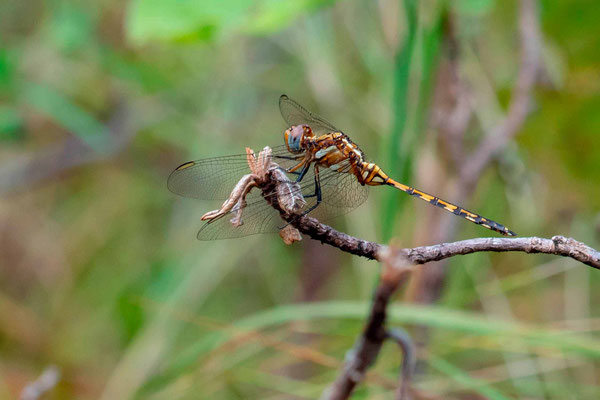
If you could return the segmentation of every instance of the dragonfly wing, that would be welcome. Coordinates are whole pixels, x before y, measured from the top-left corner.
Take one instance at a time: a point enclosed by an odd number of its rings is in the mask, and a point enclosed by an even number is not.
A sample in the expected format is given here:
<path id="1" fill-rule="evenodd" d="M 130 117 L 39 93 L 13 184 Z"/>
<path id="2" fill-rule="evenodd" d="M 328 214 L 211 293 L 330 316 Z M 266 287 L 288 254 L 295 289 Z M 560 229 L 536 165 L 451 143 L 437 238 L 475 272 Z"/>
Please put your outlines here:
<path id="1" fill-rule="evenodd" d="M 353 209 L 361 205 L 367 200 L 369 191 L 367 186 L 361 185 L 354 174 L 347 172 L 339 172 L 327 170 L 322 179 L 323 202 L 331 206 L 339 206 L 343 208 Z"/>
<path id="2" fill-rule="evenodd" d="M 319 179 L 321 188 L 322 198 L 321 202 L 309 215 L 318 219 L 324 221 L 343 215 L 351 211 L 365 202 L 368 197 L 368 188 L 360 184 L 355 176 L 350 173 L 350 163 L 338 166 L 341 168 L 335 170 L 328 168 L 319 167 Z M 315 170 L 313 166 L 303 179 L 300 185 L 303 195 L 307 203 L 304 209 L 309 209 L 317 203 L 317 199 L 315 195 Z"/>
<path id="3" fill-rule="evenodd" d="M 178 167 L 172 172 L 167 181 L 167 185 L 170 191 L 181 196 L 210 200 L 222 200 L 227 198 L 238 180 L 245 174 L 249 173 L 249 169 L 245 154 L 204 159 L 185 163 Z"/>
<path id="4" fill-rule="evenodd" d="M 277 232 L 286 224 L 275 209 L 268 202 L 263 196 L 260 190 L 254 188 L 246 197 L 246 204 L 241 207 L 235 207 L 228 213 L 205 224 L 199 231 L 197 236 L 199 240 L 211 240 L 241 237 L 260 233 Z M 340 172 L 325 168 L 321 168 L 319 173 L 322 196 L 322 202 L 309 214 L 323 222 L 349 212 L 364 202 L 367 198 L 368 192 L 367 187 L 360 185 L 354 175 L 346 172 Z M 306 203 L 303 210 L 308 210 L 317 203 L 314 168 L 313 167 L 296 187 L 302 194 Z M 231 221 L 241 212 L 242 225 L 236 226 Z M 276 192 L 265 196 L 277 196 Z"/>
<path id="5" fill-rule="evenodd" d="M 186 162 L 175 169 L 168 178 L 167 185 L 170 191 L 181 196 L 209 200 L 223 200 L 229 197 L 231 191 L 242 176 L 250 172 L 246 154 L 238 154 Z M 298 162 L 297 158 L 304 155 L 291 155 L 285 146 L 277 146 L 272 149 L 273 160 L 284 168 L 292 166 Z"/>
<path id="6" fill-rule="evenodd" d="M 315 134 L 324 134 L 334 132 L 340 132 L 340 130 L 336 128 L 330 123 L 318 115 L 308 110 L 295 101 L 288 97 L 288 96 L 284 94 L 280 96 L 279 103 L 280 112 L 289 127 L 304 124 L 309 125 Z"/>

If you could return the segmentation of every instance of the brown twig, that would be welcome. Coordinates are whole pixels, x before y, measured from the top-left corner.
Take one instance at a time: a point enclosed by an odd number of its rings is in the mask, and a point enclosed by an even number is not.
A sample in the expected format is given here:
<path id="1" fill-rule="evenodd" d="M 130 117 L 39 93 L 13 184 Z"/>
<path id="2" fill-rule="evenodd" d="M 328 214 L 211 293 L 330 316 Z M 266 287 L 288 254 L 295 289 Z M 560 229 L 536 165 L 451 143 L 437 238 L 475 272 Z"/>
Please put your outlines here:
<path id="1" fill-rule="evenodd" d="M 374 242 L 360 239 L 336 230 L 330 226 L 320 223 L 317 219 L 306 216 L 286 216 L 285 219 L 303 234 L 307 235 L 313 239 L 338 248 L 348 253 L 372 259 L 378 259 L 378 254 L 384 246 Z"/>
<path id="2" fill-rule="evenodd" d="M 399 267 L 397 263 L 385 262 L 381 281 L 375 293 L 368 321 L 362 334 L 359 338 L 353 349 L 348 352 L 343 370 L 335 381 L 322 395 L 321 399 L 334 400 L 347 399 L 358 383 L 362 381 L 367 369 L 374 363 L 384 342 L 390 335 L 385 326 L 387 314 L 387 306 L 399 286 L 408 275 L 411 269 L 411 262 L 405 258 L 404 267 Z M 410 372 L 403 367 L 403 375 L 402 384 L 398 391 L 398 399 L 407 400 L 406 376 L 410 377 Z M 404 350 L 404 365 L 412 363 L 412 351 Z M 382 252 L 382 256 L 387 259 L 388 252 Z"/>
<path id="3" fill-rule="evenodd" d="M 516 251 L 528 253 L 543 253 L 568 257 L 594 268 L 600 269 L 600 252 L 576 240 L 562 236 L 555 236 L 550 239 L 535 237 L 511 238 L 477 238 L 448 243 L 398 250 L 414 263 L 419 264 L 446 259 L 454 256 L 486 251 L 495 252 L 503 252 Z"/>
<path id="4" fill-rule="evenodd" d="M 600 252 L 574 239 L 562 236 L 554 236 L 550 239 L 535 237 L 497 238 L 478 238 L 420 247 L 399 249 L 395 252 L 403 255 L 413 264 L 424 264 L 429 262 L 442 260 L 455 256 L 487 251 L 492 252 L 505 252 L 516 251 L 528 253 L 541 253 L 568 257 L 594 268 L 600 269 Z M 387 248 L 386 246 L 354 237 L 338 231 L 331 227 L 321 223 L 315 218 L 282 213 L 282 218 L 288 222 L 301 232 L 322 243 L 330 245 L 348 253 L 372 259 L 381 260 L 380 253 Z M 281 211 L 271 196 L 267 199 L 275 208 Z"/>
<path id="5" fill-rule="evenodd" d="M 600 270 L 600 252 L 574 239 L 561 236 L 555 236 L 550 239 L 534 237 L 500 238 L 478 238 L 434 245 L 400 249 L 394 250 L 402 262 L 407 261 L 413 265 L 442 260 L 458 255 L 464 255 L 483 251 L 500 252 L 519 251 L 529 253 L 542 253 L 568 257 Z M 264 172 L 260 180 L 253 181 L 253 185 L 258 186 L 267 202 L 278 211 L 283 219 L 301 232 L 322 243 L 330 245 L 348 253 L 372 259 L 381 260 L 381 254 L 389 248 L 385 246 L 374 242 L 366 241 L 338 231 L 331 227 L 320 222 L 315 218 L 297 213 L 298 209 L 280 205 L 282 201 L 286 201 L 286 196 L 273 196 L 272 193 L 279 193 L 280 185 L 289 185 L 289 181 L 280 179 L 278 173 L 282 171 L 275 166 Z"/>
<path id="6" fill-rule="evenodd" d="M 416 348 L 410 336 L 406 331 L 396 328 L 387 330 L 387 338 L 396 342 L 401 349 L 403 356 L 400 379 L 396 394 L 396 399 L 401 400 L 410 400 L 410 385 L 416 362 Z"/>

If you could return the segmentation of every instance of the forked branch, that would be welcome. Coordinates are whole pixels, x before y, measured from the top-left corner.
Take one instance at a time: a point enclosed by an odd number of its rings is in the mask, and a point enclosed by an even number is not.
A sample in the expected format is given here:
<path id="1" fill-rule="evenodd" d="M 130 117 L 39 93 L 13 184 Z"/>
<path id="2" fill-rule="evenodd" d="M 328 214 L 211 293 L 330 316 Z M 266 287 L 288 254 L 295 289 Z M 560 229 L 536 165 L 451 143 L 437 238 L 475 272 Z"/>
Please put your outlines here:
<path id="1" fill-rule="evenodd" d="M 276 196 L 264 196 L 266 201 L 280 212 L 281 217 L 300 232 L 322 243 L 336 247 L 345 252 L 381 261 L 383 265 L 381 280 L 376 290 L 367 323 L 355 346 L 347 355 L 344 368 L 336 380 L 323 394 L 322 400 L 347 399 L 363 378 L 367 370 L 375 361 L 384 341 L 393 336 L 385 327 L 387 306 L 398 288 L 405 278 L 417 265 L 449 258 L 454 256 L 486 251 L 497 252 L 518 251 L 528 253 L 541 253 L 568 257 L 594 268 L 600 269 L 600 252 L 574 239 L 556 235 L 550 239 L 534 237 L 514 238 L 479 238 L 427 246 L 397 249 L 357 238 L 338 231 L 314 218 L 287 212 L 279 205 Z M 409 381 L 411 374 L 410 361 L 415 351 L 403 345 L 403 355 L 402 382 L 396 394 L 397 399 L 406 400 L 410 399 Z M 261 188 L 264 193 L 271 193 L 281 181 L 269 176 Z"/>

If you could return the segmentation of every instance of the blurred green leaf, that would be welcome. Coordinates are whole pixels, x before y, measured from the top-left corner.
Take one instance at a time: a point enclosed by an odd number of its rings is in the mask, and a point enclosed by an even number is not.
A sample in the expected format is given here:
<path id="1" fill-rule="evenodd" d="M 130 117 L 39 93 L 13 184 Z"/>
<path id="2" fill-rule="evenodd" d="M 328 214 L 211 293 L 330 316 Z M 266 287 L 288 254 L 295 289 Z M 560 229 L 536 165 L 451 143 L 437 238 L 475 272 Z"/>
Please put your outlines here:
<path id="1" fill-rule="evenodd" d="M 0 47 L 0 100 L 3 94 L 8 92 L 11 85 L 12 85 L 14 78 L 15 64 L 14 53 L 10 52 L 6 49 Z"/>
<path id="2" fill-rule="evenodd" d="M 135 43 L 143 43 L 156 40 L 162 41 L 167 40 L 182 40 L 193 38 L 204 40 L 213 38 L 218 32 L 241 23 L 252 3 L 252 0 L 204 0 L 200 2 L 193 0 L 177 0 L 173 1 L 151 0 L 140 0 L 131 2 L 127 23 L 128 38 Z"/>
<path id="3" fill-rule="evenodd" d="M 112 48 L 108 46 L 100 46 L 98 48 L 102 65 L 116 78 L 135 83 L 149 91 L 154 91 L 168 87 L 176 77 L 162 73 L 156 66 L 138 59 L 126 53 L 116 51 Z"/>
<path id="4" fill-rule="evenodd" d="M 145 314 L 143 309 L 138 300 L 142 295 L 142 284 L 135 282 L 131 288 L 125 289 L 116 300 L 116 312 L 118 319 L 121 324 L 123 335 L 126 342 L 130 342 L 135 336 L 143 325 L 145 321 Z"/>
<path id="5" fill-rule="evenodd" d="M 491 12 L 495 5 L 495 0 L 457 0 L 454 2 L 452 2 L 456 11 L 462 15 L 467 16 L 476 17 L 480 17 Z"/>
<path id="6" fill-rule="evenodd" d="M 433 14 L 433 22 L 428 26 L 419 26 L 418 3 L 413 0 L 405 0 L 404 4 L 408 30 L 405 41 L 396 58 L 395 78 L 393 105 L 393 127 L 386 144 L 388 156 L 387 163 L 390 167 L 389 172 L 393 178 L 405 184 L 411 180 L 413 157 L 417 150 L 422 129 L 428 113 L 428 105 L 433 82 L 439 47 L 442 35 L 443 6 L 437 4 Z M 382 208 L 382 238 L 386 242 L 391 238 L 397 217 L 408 197 L 399 191 L 389 190 L 384 193 L 384 204 Z M 412 106 L 416 99 L 417 107 Z M 413 82 L 418 82 L 416 89 Z"/>
<path id="7" fill-rule="evenodd" d="M 238 31 L 257 34 L 267 34 L 285 28 L 300 15 L 334 3 L 337 0 L 293 0 L 289 1 L 269 0 L 252 1 L 248 0 L 205 0 L 200 3 L 192 0 L 181 0 L 168 2 L 157 0 L 139 0 L 132 3 L 127 23 L 129 40 L 139 44 L 156 40 L 161 41 L 188 41 L 209 40 L 213 39 L 223 32 Z"/>

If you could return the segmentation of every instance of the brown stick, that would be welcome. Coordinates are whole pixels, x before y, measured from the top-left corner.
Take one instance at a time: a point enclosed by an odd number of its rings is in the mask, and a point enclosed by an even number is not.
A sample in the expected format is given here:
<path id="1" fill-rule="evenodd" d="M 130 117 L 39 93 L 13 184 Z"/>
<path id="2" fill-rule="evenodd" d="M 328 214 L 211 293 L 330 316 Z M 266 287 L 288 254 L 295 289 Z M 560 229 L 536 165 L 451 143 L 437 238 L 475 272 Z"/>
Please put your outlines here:
<path id="1" fill-rule="evenodd" d="M 347 399 L 355 388 L 363 379 L 365 372 L 375 361 L 383 343 L 387 336 L 385 328 L 386 312 L 389 301 L 396 289 L 396 285 L 389 282 L 383 283 L 376 290 L 368 321 L 362 334 L 359 338 L 353 349 L 348 352 L 343 370 L 335 381 L 325 392 L 321 398 L 330 400 Z"/>
<path id="2" fill-rule="evenodd" d="M 322 243 L 330 245 L 348 253 L 372 259 L 378 259 L 378 253 L 385 247 L 380 244 L 360 239 L 338 231 L 331 227 L 321 223 L 316 219 L 308 216 L 283 218 L 302 233 Z"/>
<path id="3" fill-rule="evenodd" d="M 356 386 L 363 378 L 366 371 L 375 360 L 385 339 L 390 337 L 385 327 L 387 305 L 406 275 L 417 265 L 449 258 L 455 256 L 485 251 L 500 252 L 519 251 L 527 253 L 540 253 L 558 255 L 571 258 L 596 269 L 600 269 L 600 252 L 574 239 L 556 235 L 550 239 L 534 237 L 514 238 L 478 238 L 421 247 L 395 249 L 373 242 L 363 240 L 338 231 L 312 217 L 289 214 L 282 210 L 275 196 L 267 196 L 280 181 L 270 177 L 262 188 L 266 200 L 279 211 L 282 218 L 301 232 L 316 240 L 352 254 L 383 262 L 382 278 L 375 294 L 368 321 L 363 332 L 352 351 L 348 354 L 344 368 L 336 380 L 324 393 L 322 399 L 348 399 Z M 409 393 L 406 378 L 396 394 L 398 399 L 408 399 Z M 403 377 L 408 372 L 403 369 Z M 405 358 L 408 352 L 404 352 Z"/>
<path id="4" fill-rule="evenodd" d="M 540 253 L 558 255 L 571 258 L 596 269 L 600 269 L 600 252 L 576 240 L 562 236 L 554 236 L 550 239 L 535 237 L 511 238 L 479 238 L 435 245 L 418 247 L 410 249 L 402 249 L 397 251 L 401 252 L 415 264 L 423 264 L 428 262 L 441 260 L 458 255 L 462 255 L 485 251 L 500 252 L 518 251 L 529 253 Z"/>
<path id="5" fill-rule="evenodd" d="M 352 350 L 348 352 L 343 370 L 335 381 L 323 394 L 321 400 L 339 400 L 348 398 L 356 386 L 363 378 L 368 368 L 374 363 L 385 340 L 391 339 L 397 342 L 402 348 L 403 358 L 400 384 L 397 390 L 395 398 L 399 400 L 410 400 L 410 394 L 409 386 L 415 359 L 415 351 L 411 341 L 404 335 L 394 331 L 390 331 L 385 328 L 387 313 L 387 307 L 397 289 L 408 276 L 413 267 L 413 263 L 401 253 L 397 253 L 387 249 L 380 253 L 383 263 L 381 280 L 375 292 L 374 298 L 367 323 L 363 332 Z"/>
<path id="6" fill-rule="evenodd" d="M 322 395 L 322 399 L 332 400 L 347 399 L 358 383 L 362 381 L 367 369 L 374 363 L 384 341 L 394 335 L 386 330 L 385 325 L 388 304 L 399 286 L 408 275 L 411 269 L 411 262 L 405 258 L 402 267 L 396 262 L 404 256 L 394 257 L 394 262 L 385 261 L 383 265 L 382 278 L 380 283 L 376 289 L 368 321 L 362 334 L 356 343 L 353 349 L 348 352 L 343 370 L 335 381 Z M 398 390 L 398 399 L 407 400 L 408 390 L 407 386 L 412 370 L 413 351 L 403 347 L 403 354 L 404 358 L 401 385 Z M 385 259 L 389 261 L 389 251 L 380 253 Z"/>
<path id="7" fill-rule="evenodd" d="M 410 386 L 416 362 L 416 348 L 409 334 L 403 330 L 396 328 L 387 330 L 387 338 L 397 343 L 402 351 L 403 358 L 399 383 L 396 393 L 396 400 L 410 400 Z"/>

